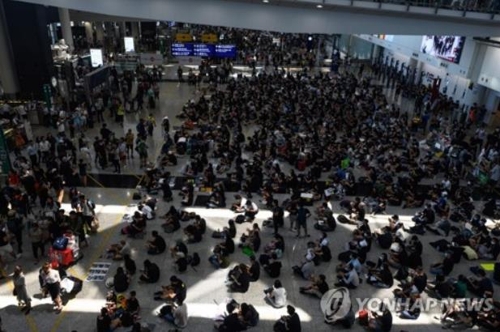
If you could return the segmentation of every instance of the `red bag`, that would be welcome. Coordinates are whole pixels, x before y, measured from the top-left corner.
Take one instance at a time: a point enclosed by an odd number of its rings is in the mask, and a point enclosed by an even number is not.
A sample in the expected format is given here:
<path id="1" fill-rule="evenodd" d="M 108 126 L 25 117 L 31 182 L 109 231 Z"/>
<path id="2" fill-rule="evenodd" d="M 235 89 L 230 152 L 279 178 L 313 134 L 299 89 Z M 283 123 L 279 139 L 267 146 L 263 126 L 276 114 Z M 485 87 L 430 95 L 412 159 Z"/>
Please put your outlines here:
<path id="1" fill-rule="evenodd" d="M 360 325 L 364 326 L 368 326 L 369 321 L 368 320 L 368 311 L 364 309 L 363 309 L 358 312 L 358 321 Z"/>
<path id="2" fill-rule="evenodd" d="M 68 248 L 63 250 L 56 250 L 52 248 L 50 248 L 49 256 L 53 267 L 61 265 L 62 266 L 67 267 L 74 263 L 74 259 L 73 252 L 72 250 Z"/>

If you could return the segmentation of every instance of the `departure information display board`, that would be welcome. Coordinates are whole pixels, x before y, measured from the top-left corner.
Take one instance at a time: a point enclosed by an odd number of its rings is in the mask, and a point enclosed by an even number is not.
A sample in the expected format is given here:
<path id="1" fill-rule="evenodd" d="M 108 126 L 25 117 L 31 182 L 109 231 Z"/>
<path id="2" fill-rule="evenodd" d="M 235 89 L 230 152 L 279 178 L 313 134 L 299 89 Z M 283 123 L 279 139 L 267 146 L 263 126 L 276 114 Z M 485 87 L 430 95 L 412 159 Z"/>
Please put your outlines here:
<path id="1" fill-rule="evenodd" d="M 225 45 L 205 44 L 183 43 L 173 43 L 171 50 L 172 56 L 192 56 L 201 57 L 224 58 L 236 58 L 236 45 Z"/>
<path id="2" fill-rule="evenodd" d="M 172 55 L 175 56 L 193 56 L 193 44 L 185 44 L 179 43 L 176 43 L 172 44 Z"/>

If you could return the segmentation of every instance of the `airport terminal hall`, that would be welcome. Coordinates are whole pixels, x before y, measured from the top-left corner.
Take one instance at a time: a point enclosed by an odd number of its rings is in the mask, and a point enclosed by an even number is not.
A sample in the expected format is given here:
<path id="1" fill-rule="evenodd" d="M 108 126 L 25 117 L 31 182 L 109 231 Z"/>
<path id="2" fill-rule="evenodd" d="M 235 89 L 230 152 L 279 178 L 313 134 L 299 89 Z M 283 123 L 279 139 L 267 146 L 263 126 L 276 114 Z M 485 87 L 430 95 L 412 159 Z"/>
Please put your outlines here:
<path id="1" fill-rule="evenodd" d="M 320 332 L 337 331 L 377 332 L 500 331 L 500 0 L 0 0 L 0 332 Z"/>

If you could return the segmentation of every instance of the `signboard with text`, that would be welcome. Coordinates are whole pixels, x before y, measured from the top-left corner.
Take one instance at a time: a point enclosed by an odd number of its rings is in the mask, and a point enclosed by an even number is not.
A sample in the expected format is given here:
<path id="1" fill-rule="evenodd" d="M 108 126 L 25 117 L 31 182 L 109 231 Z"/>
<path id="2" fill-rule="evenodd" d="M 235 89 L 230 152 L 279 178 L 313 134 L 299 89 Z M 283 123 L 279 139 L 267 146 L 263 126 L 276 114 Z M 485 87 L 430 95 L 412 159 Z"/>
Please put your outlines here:
<path id="1" fill-rule="evenodd" d="M 209 44 L 180 43 L 173 43 L 171 50 L 172 56 L 180 57 L 184 56 L 193 57 L 201 57 L 224 58 L 235 58 L 237 53 L 235 45 Z"/>

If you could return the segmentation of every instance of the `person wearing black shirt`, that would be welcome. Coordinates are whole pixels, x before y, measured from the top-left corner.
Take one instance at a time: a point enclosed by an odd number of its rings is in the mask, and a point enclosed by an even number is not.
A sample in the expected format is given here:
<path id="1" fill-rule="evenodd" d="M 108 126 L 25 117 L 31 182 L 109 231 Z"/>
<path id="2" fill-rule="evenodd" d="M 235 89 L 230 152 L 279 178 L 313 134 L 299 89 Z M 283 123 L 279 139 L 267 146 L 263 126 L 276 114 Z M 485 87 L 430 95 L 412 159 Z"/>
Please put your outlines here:
<path id="1" fill-rule="evenodd" d="M 113 284 L 116 292 L 118 293 L 122 293 L 126 291 L 128 289 L 129 285 L 129 278 L 125 273 L 122 267 L 118 267 L 115 275 L 113 279 Z"/>
<path id="2" fill-rule="evenodd" d="M 425 289 L 427 285 L 427 276 L 426 274 L 421 267 L 419 267 L 415 270 L 415 274 L 413 276 L 413 283 L 420 293 L 422 293 Z"/>
<path id="3" fill-rule="evenodd" d="M 241 303 L 240 308 L 240 314 L 243 321 L 248 327 L 254 327 L 258 324 L 259 318 L 259 313 L 258 313 L 253 305 L 245 303 Z"/>
<path id="4" fill-rule="evenodd" d="M 236 312 L 234 307 L 231 307 L 232 311 L 225 317 L 223 323 L 221 327 L 219 327 L 219 331 L 237 332 L 246 330 L 247 328 L 245 324 L 242 320 L 241 321 L 237 312 Z"/>
<path id="5" fill-rule="evenodd" d="M 126 310 L 131 314 L 138 314 L 138 313 L 140 309 L 140 305 L 138 300 L 136 297 L 136 292 L 131 290 L 129 298 L 127 298 L 127 305 Z"/>
<path id="6" fill-rule="evenodd" d="M 219 244 L 222 250 L 222 254 L 225 256 L 228 256 L 229 254 L 233 254 L 235 250 L 235 245 L 233 240 L 229 234 L 229 231 L 227 230 L 223 232 L 225 241 L 224 242 Z"/>
<path id="7" fill-rule="evenodd" d="M 282 263 L 276 259 L 278 258 L 274 252 L 271 256 L 271 260 L 267 263 L 269 264 L 264 265 L 264 269 L 268 274 L 271 278 L 276 278 L 280 276 L 281 266 L 282 268 Z"/>
<path id="8" fill-rule="evenodd" d="M 250 276 L 247 270 L 247 269 L 246 265 L 242 264 L 240 264 L 239 269 L 239 273 L 237 276 L 236 274 L 232 276 L 233 281 L 230 285 L 230 287 L 231 291 L 236 292 L 245 293 L 248 291 L 250 283 Z"/>
<path id="9" fill-rule="evenodd" d="M 278 233 L 278 229 L 284 225 L 284 212 L 283 208 L 279 206 L 278 200 L 274 200 L 273 203 L 274 207 L 273 208 L 273 219 L 274 233 L 276 234 Z"/>
<path id="10" fill-rule="evenodd" d="M 281 317 L 285 322 L 286 331 L 291 332 L 301 332 L 301 324 L 300 319 L 293 306 L 289 305 L 288 304 L 287 309 L 288 316 Z"/>
<path id="11" fill-rule="evenodd" d="M 144 268 L 140 277 L 140 282 L 147 283 L 154 283 L 158 281 L 160 276 L 160 271 L 159 267 L 155 263 L 151 263 L 149 260 L 145 260 L 144 263 Z"/>
<path id="12" fill-rule="evenodd" d="M 470 278 L 466 279 L 467 281 L 467 289 L 471 292 L 480 297 L 484 297 L 488 295 L 488 293 L 492 295 L 494 291 L 492 282 L 486 275 L 485 271 L 481 268 L 477 273 L 479 279 Z"/>
<path id="13" fill-rule="evenodd" d="M 369 330 L 372 331 L 388 332 L 392 329 L 393 319 L 391 311 L 384 305 L 382 303 L 381 307 L 382 315 L 380 315 L 376 312 L 375 311 L 371 311 L 371 316 L 373 317 L 369 322 Z"/>
<path id="14" fill-rule="evenodd" d="M 152 231 L 152 233 L 153 239 L 147 241 L 148 254 L 155 255 L 163 253 L 166 249 L 166 243 L 162 236 L 159 235 L 157 231 Z"/>
<path id="15" fill-rule="evenodd" d="M 305 294 L 313 295 L 319 297 L 317 298 L 322 298 L 323 295 L 329 290 L 329 286 L 326 281 L 326 276 L 323 274 L 318 275 L 320 276 L 314 277 L 313 276 L 312 282 L 309 286 L 305 287 L 300 287 L 300 293 Z"/>
<path id="16" fill-rule="evenodd" d="M 430 273 L 437 275 L 440 274 L 446 276 L 450 274 L 453 269 L 455 263 L 451 254 L 447 252 L 446 254 L 445 252 L 445 257 L 441 263 L 438 263 L 431 265 Z"/>
<path id="17" fill-rule="evenodd" d="M 259 262 L 257 262 L 255 257 L 253 254 L 250 258 L 251 263 L 248 269 L 250 277 L 250 281 L 253 282 L 257 281 L 259 279 L 260 275 L 260 266 Z"/>
<path id="18" fill-rule="evenodd" d="M 186 298 L 187 294 L 187 288 L 184 282 L 177 277 L 173 276 L 170 278 L 171 284 L 170 286 L 173 288 L 175 294 L 173 299 L 178 303 L 183 303 Z"/>
<path id="19" fill-rule="evenodd" d="M 97 328 L 97 332 L 107 332 L 111 331 L 111 317 L 110 317 L 107 309 L 106 308 L 102 308 L 100 314 L 97 318 L 96 322 Z"/>

